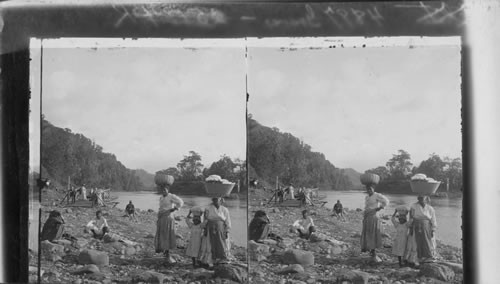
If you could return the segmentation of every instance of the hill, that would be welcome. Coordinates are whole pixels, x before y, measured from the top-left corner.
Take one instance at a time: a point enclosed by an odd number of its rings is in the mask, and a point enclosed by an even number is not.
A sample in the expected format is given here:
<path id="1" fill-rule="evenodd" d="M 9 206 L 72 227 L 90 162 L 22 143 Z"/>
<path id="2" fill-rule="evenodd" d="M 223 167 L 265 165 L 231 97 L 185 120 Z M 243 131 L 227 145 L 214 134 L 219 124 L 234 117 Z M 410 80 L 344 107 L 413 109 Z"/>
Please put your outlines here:
<path id="1" fill-rule="evenodd" d="M 130 191 L 145 190 L 144 185 L 134 171 L 127 168 L 118 160 L 114 154 L 102 152 L 103 148 L 90 139 L 81 134 L 72 132 L 71 129 L 56 127 L 46 120 L 42 118 L 41 141 L 41 161 L 42 177 L 51 179 L 53 186 L 60 188 L 67 187 L 69 177 L 72 184 L 78 186 L 85 184 L 86 188 L 93 187 L 104 187 L 119 191 Z"/>
<path id="2" fill-rule="evenodd" d="M 352 184 L 352 189 L 358 189 L 362 188 L 362 183 L 361 185 L 360 179 L 361 173 L 360 173 L 355 170 L 351 168 L 345 168 L 347 169 L 343 169 L 343 173 L 347 176 Z"/>
<path id="3" fill-rule="evenodd" d="M 154 180 L 154 174 L 152 174 L 142 169 L 138 169 L 134 170 L 135 175 L 137 176 L 143 185 L 145 190 L 156 190 L 156 186 Z"/>
<path id="4" fill-rule="evenodd" d="M 327 160 L 323 153 L 311 151 L 311 147 L 290 133 L 284 133 L 276 128 L 271 128 L 260 124 L 249 115 L 247 123 L 249 179 L 259 179 L 262 184 L 267 184 L 274 187 L 277 176 L 281 184 L 285 185 L 291 183 L 295 186 L 314 187 L 318 187 L 324 190 L 346 190 L 351 189 L 352 184 L 348 177 L 344 174 L 341 169 L 335 167 L 331 162 Z"/>

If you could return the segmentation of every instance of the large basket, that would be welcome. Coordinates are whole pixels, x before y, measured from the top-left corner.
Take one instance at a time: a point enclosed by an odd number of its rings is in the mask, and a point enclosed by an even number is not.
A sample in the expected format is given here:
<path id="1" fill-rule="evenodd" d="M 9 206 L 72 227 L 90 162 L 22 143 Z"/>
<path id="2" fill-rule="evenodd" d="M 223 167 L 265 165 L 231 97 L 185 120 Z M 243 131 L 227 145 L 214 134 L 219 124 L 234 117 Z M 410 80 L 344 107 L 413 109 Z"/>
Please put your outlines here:
<path id="1" fill-rule="evenodd" d="M 378 175 L 369 173 L 365 173 L 360 176 L 360 180 L 363 185 L 375 185 L 379 183 L 380 182 L 380 178 Z"/>
<path id="2" fill-rule="evenodd" d="M 235 183 L 228 184 L 216 183 L 204 183 L 207 194 L 211 197 L 224 197 L 229 195 L 235 185 Z"/>
<path id="3" fill-rule="evenodd" d="M 437 181 L 433 182 L 419 181 L 410 181 L 411 188 L 414 193 L 416 193 L 426 195 L 430 195 L 435 193 L 439 187 L 441 182 Z"/>

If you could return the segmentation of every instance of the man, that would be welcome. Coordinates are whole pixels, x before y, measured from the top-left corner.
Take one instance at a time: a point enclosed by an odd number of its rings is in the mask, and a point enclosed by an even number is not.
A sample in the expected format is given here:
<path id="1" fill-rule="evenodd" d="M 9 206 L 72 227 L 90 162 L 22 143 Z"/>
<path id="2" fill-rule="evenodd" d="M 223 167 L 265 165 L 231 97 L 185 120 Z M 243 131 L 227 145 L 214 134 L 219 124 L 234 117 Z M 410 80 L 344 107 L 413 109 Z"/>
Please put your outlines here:
<path id="1" fill-rule="evenodd" d="M 303 218 L 294 222 L 293 227 L 295 227 L 296 228 L 300 238 L 307 239 L 309 239 L 312 233 L 316 231 L 314 225 L 314 223 L 312 219 L 309 215 L 309 211 L 306 209 L 302 211 L 302 216 Z"/>
<path id="2" fill-rule="evenodd" d="M 382 227 L 380 219 L 378 215 L 379 211 L 383 209 L 389 204 L 389 200 L 383 195 L 379 193 L 375 193 L 373 184 L 366 185 L 367 195 L 365 198 L 365 207 L 361 239 L 361 248 L 362 252 L 369 251 L 372 257 L 377 261 L 376 254 L 376 249 L 382 247 L 382 238 L 381 231 Z"/>
<path id="3" fill-rule="evenodd" d="M 334 215 L 336 215 L 338 219 L 342 219 L 342 221 L 345 221 L 343 205 L 341 204 L 340 200 L 337 200 L 337 203 L 333 206 Z"/>
<path id="4" fill-rule="evenodd" d="M 135 214 L 135 209 L 134 205 L 133 205 L 131 200 L 130 200 L 125 209 L 126 212 L 129 218 L 130 219 L 134 219 L 137 223 L 136 212 Z"/>
<path id="5" fill-rule="evenodd" d="M 93 235 L 94 238 L 98 239 L 102 239 L 106 233 L 107 234 L 109 231 L 109 229 L 107 221 L 103 216 L 102 218 L 102 212 L 103 211 L 100 210 L 96 211 L 96 218 L 92 220 L 88 223 L 86 227 L 88 228 Z"/>
<path id="6" fill-rule="evenodd" d="M 417 202 L 411 205 L 410 210 L 410 221 L 412 225 L 410 229 L 410 235 L 414 235 L 416 244 L 417 254 L 420 263 L 425 262 L 434 262 L 435 244 L 435 234 L 437 227 L 437 223 L 434 208 L 429 203 L 429 199 L 421 195 L 420 195 Z"/>

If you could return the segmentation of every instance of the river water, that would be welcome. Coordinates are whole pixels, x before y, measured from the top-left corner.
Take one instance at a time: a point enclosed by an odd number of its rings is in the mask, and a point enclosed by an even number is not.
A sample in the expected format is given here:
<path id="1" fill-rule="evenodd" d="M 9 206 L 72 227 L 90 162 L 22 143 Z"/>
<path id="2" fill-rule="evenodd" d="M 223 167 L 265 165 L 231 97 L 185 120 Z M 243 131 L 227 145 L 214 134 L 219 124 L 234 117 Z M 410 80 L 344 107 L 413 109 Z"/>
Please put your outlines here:
<path id="1" fill-rule="evenodd" d="M 230 213 L 232 227 L 230 239 L 237 245 L 246 247 L 247 241 L 247 199 L 225 199 L 224 207 L 227 207 Z M 131 200 L 136 208 L 143 210 L 152 209 L 157 212 L 159 207 L 159 201 L 160 195 L 153 192 L 144 191 L 142 192 L 112 192 L 112 196 L 118 197 L 117 202 L 119 202 L 118 207 L 124 209 L 129 202 Z M 184 200 L 184 206 L 175 214 L 182 216 L 187 216 L 190 208 L 196 206 L 204 207 L 211 204 L 211 198 L 189 195 L 177 195 Z M 180 222 L 179 226 L 186 226 L 185 222 Z"/>
<path id="2" fill-rule="evenodd" d="M 462 246 L 461 216 L 462 212 L 462 199 L 431 198 L 431 204 L 435 211 L 438 225 L 437 232 L 437 238 L 446 244 L 461 248 Z M 336 202 L 340 200 L 344 207 L 349 209 L 364 208 L 364 199 L 367 193 L 361 192 L 326 191 L 321 191 L 319 194 L 326 195 L 326 199 L 323 200 L 328 202 L 325 206 L 331 209 Z M 417 196 L 413 195 L 383 194 L 390 199 L 390 203 L 388 207 L 382 211 L 383 214 L 392 215 L 397 206 L 406 204 L 409 205 L 417 201 Z"/>

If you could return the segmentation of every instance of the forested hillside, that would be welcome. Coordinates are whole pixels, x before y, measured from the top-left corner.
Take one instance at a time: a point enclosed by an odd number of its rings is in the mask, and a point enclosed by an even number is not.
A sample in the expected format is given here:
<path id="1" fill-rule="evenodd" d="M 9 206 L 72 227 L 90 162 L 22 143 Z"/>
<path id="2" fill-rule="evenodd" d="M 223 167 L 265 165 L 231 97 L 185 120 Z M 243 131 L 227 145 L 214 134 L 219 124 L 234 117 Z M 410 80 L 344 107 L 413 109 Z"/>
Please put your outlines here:
<path id="1" fill-rule="evenodd" d="M 250 179 L 256 178 L 264 181 L 268 184 L 274 185 L 275 177 L 279 177 L 280 183 L 285 184 L 292 183 L 296 186 L 317 187 L 328 190 L 347 190 L 352 188 L 352 184 L 347 176 L 343 174 L 342 170 L 336 167 L 321 153 L 312 151 L 311 147 L 296 137 L 289 133 L 283 133 L 279 129 L 267 127 L 260 124 L 249 115 L 247 124 L 248 138 L 248 159 L 250 167 Z"/>
<path id="2" fill-rule="evenodd" d="M 55 186 L 66 187 L 68 182 L 68 177 L 71 177 L 71 184 L 79 186 L 84 184 L 88 187 L 104 187 L 119 191 L 128 191 L 145 190 L 144 186 L 133 170 L 128 169 L 121 163 L 117 159 L 114 154 L 104 153 L 102 147 L 98 145 L 93 141 L 81 134 L 74 133 L 68 128 L 64 129 L 55 126 L 43 118 L 42 122 L 41 141 L 41 151 L 42 177 L 50 178 Z"/>

